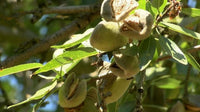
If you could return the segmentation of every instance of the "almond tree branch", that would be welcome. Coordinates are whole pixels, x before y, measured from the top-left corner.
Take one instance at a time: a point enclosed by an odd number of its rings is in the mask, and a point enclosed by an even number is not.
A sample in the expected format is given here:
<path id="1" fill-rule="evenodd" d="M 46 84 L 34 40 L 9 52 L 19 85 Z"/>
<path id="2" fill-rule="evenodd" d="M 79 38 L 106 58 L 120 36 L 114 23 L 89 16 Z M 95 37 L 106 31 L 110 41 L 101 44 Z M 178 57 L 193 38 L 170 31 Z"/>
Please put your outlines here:
<path id="1" fill-rule="evenodd" d="M 80 5 L 82 6 L 78 5 L 80 6 L 72 6 L 58 7 L 54 7 L 39 9 L 34 10 L 30 11 L 22 12 L 19 14 L 22 16 L 28 14 L 34 14 L 38 15 L 49 14 L 70 14 L 85 13 L 91 13 L 96 11 L 96 8 L 97 10 L 99 6 L 97 5 Z"/>
<path id="2" fill-rule="evenodd" d="M 7 58 L 6 60 L 1 63 L 2 68 L 5 68 L 20 64 L 26 61 L 27 60 L 31 57 L 37 54 L 45 51 L 49 49 L 50 47 L 51 46 L 57 43 L 65 40 L 71 35 L 81 29 L 85 28 L 90 22 L 94 20 L 98 17 L 99 17 L 99 11 L 94 12 L 96 13 L 91 13 L 83 15 L 82 17 L 75 20 L 70 23 L 70 24 L 63 28 L 58 31 L 52 35 L 45 38 L 35 45 L 28 49 L 24 52 L 20 54 Z"/>
<path id="3" fill-rule="evenodd" d="M 94 12 L 97 6 L 95 5 L 84 5 L 80 6 L 74 6 L 60 7 L 55 7 L 44 9 L 42 10 L 43 14 L 50 14 L 54 13 L 59 14 L 70 14 L 85 13 L 89 13 Z"/>

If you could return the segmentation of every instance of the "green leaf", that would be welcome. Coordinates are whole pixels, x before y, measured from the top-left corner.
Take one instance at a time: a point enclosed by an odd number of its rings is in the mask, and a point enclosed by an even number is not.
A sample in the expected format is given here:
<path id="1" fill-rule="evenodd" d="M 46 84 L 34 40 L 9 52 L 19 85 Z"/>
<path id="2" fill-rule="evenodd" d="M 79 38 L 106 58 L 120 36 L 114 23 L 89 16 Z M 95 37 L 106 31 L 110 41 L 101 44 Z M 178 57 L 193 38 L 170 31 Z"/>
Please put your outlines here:
<path id="1" fill-rule="evenodd" d="M 8 68 L 4 69 L 3 68 L 0 72 L 0 77 L 12 74 L 24 71 L 37 68 L 44 66 L 43 65 L 39 63 L 29 63 L 27 64 L 23 64 Z"/>
<path id="2" fill-rule="evenodd" d="M 138 5 L 137 9 L 145 9 L 146 7 L 146 0 L 139 0 L 138 2 L 139 6 Z"/>
<path id="3" fill-rule="evenodd" d="M 156 42 L 152 36 L 148 37 L 150 38 L 144 40 L 139 47 L 139 56 L 140 66 L 140 70 L 144 70 L 150 63 L 153 58 L 155 52 L 156 46 Z"/>
<path id="4" fill-rule="evenodd" d="M 167 4 L 167 0 L 163 0 L 163 2 L 159 9 L 160 13 L 163 12 Z"/>
<path id="5" fill-rule="evenodd" d="M 90 38 L 88 37 L 90 37 L 92 32 L 94 29 L 95 28 L 90 28 L 92 29 L 89 29 L 82 34 L 80 34 L 72 35 L 71 39 L 66 42 L 62 45 L 54 46 L 50 46 L 53 48 L 61 48 L 66 49 L 74 46 L 79 44 L 88 39 Z"/>
<path id="6" fill-rule="evenodd" d="M 191 17 L 200 17 L 200 9 L 194 8 L 184 8 L 180 11 L 183 13 Z"/>
<path id="7" fill-rule="evenodd" d="M 177 25 L 170 23 L 164 22 L 162 22 L 158 25 L 167 27 L 172 30 L 180 33 L 194 38 L 197 39 L 199 39 L 200 41 L 200 34 L 191 30 L 185 28 L 178 25 Z"/>
<path id="8" fill-rule="evenodd" d="M 126 49 L 120 49 L 120 52 L 128 56 L 133 56 L 137 55 L 139 50 L 137 46 L 135 45 L 134 45 L 130 47 L 128 46 L 126 46 Z"/>
<path id="9" fill-rule="evenodd" d="M 73 63 L 69 63 L 57 68 L 55 68 L 55 71 L 57 71 L 59 75 L 59 76 L 63 76 L 64 75 L 69 71 L 77 64 L 78 64 L 80 60 L 76 60 L 76 61 L 71 62 Z M 64 49 L 59 49 L 55 50 L 53 54 L 53 58 L 55 58 L 60 55 L 64 53 Z M 85 47 L 81 45 L 80 45 L 79 47 Z M 61 70 L 62 72 L 63 73 L 60 72 Z"/>
<path id="10" fill-rule="evenodd" d="M 59 72 L 57 75 L 58 77 L 57 78 L 61 77 L 60 76 L 62 77 L 63 76 L 68 72 L 81 61 L 79 60 L 75 60 L 77 61 L 73 61 L 72 63 L 69 63 L 57 68 L 54 69 L 58 72 L 62 71 L 62 73 L 60 74 Z"/>
<path id="11" fill-rule="evenodd" d="M 176 44 L 177 43 L 175 43 L 171 40 L 162 36 L 160 36 L 159 41 L 160 44 L 162 49 L 167 52 L 168 55 L 173 56 L 171 57 L 180 63 L 186 65 L 188 63 L 187 60 L 186 56 L 184 54 L 181 50 Z"/>
<path id="12" fill-rule="evenodd" d="M 159 112 L 167 112 L 168 108 L 169 107 L 166 107 L 158 105 L 155 105 L 151 104 L 153 105 L 149 104 L 144 104 L 143 106 L 147 111 L 148 109 L 148 112 L 154 111 Z"/>
<path id="13" fill-rule="evenodd" d="M 190 53 L 185 53 L 185 57 L 186 56 L 188 61 L 193 67 L 199 71 L 200 71 L 200 65 L 199 64 L 195 59 Z"/>
<path id="14" fill-rule="evenodd" d="M 120 105 L 118 111 L 121 112 L 133 112 L 133 111 L 136 106 L 134 101 L 128 101 L 130 102 L 126 102 Z"/>
<path id="15" fill-rule="evenodd" d="M 169 74 L 169 68 L 163 67 L 148 67 L 146 70 L 146 74 L 145 81 L 149 81 L 153 80 L 157 77 L 159 77 L 167 74 L 168 72 Z"/>
<path id="16" fill-rule="evenodd" d="M 159 12 L 160 13 L 163 11 L 167 3 L 167 0 L 153 0 L 152 2 L 152 6 L 156 8 Z"/>
<path id="17" fill-rule="evenodd" d="M 155 19 L 157 14 L 158 14 L 158 10 L 154 7 L 152 5 L 150 1 L 149 1 L 147 2 L 146 3 L 146 10 L 150 12 L 153 16 Z"/>
<path id="18" fill-rule="evenodd" d="M 53 88 L 57 85 L 57 81 L 52 81 L 54 82 L 51 82 L 41 89 L 39 90 L 32 96 L 26 100 L 16 104 L 9 106 L 8 109 L 10 109 L 10 108 L 18 106 L 29 102 L 35 100 L 41 99 L 42 98 L 47 94 L 53 89 L 55 89 Z"/>
<path id="19" fill-rule="evenodd" d="M 152 6 L 158 9 L 159 9 L 159 8 L 164 2 L 164 0 L 153 0 L 152 2 Z"/>
<path id="20" fill-rule="evenodd" d="M 181 81 L 173 78 L 166 77 L 164 78 L 160 78 L 153 82 L 152 81 L 152 85 L 154 85 L 160 88 L 165 89 L 175 89 L 180 87 L 180 85 Z"/>
<path id="21" fill-rule="evenodd" d="M 62 54 L 51 60 L 45 65 L 35 72 L 35 74 L 38 74 L 39 73 L 48 71 L 60 66 L 70 63 L 73 63 L 75 61 L 80 60 L 84 58 L 98 54 L 98 53 L 94 48 L 88 47 L 84 47 L 80 48 L 77 48 L 70 51 L 67 51 Z"/>

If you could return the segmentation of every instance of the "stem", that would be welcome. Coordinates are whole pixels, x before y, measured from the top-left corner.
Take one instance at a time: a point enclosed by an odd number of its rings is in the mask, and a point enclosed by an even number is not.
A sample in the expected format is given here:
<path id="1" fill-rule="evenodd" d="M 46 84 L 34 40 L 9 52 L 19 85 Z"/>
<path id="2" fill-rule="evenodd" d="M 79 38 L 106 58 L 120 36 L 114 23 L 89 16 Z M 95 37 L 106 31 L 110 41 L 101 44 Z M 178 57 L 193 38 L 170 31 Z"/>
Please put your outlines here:
<path id="1" fill-rule="evenodd" d="M 162 19 L 166 16 L 173 6 L 172 4 L 162 13 L 164 14 L 160 15 L 157 17 L 155 25 L 152 29 L 156 28 L 160 21 L 162 21 Z"/>
<path id="2" fill-rule="evenodd" d="M 144 71 L 140 72 L 139 80 L 137 90 L 136 99 L 137 99 L 136 103 L 136 107 L 134 111 L 135 112 L 144 112 L 144 110 L 142 104 L 143 100 L 143 96 L 144 90 L 143 83 L 145 80 L 145 74 L 146 70 L 142 70 Z"/>
<path id="3" fill-rule="evenodd" d="M 101 83 L 103 83 L 103 79 L 99 79 L 97 85 L 99 96 L 98 107 L 100 112 L 107 112 L 106 106 L 104 102 L 104 99 L 105 95 L 103 93 L 104 85 Z"/>
<path id="4" fill-rule="evenodd" d="M 184 86 L 184 98 L 187 98 L 185 99 L 187 102 L 188 94 L 188 84 L 190 76 L 190 73 L 192 66 L 189 64 L 187 72 L 184 83 L 185 83 Z"/>

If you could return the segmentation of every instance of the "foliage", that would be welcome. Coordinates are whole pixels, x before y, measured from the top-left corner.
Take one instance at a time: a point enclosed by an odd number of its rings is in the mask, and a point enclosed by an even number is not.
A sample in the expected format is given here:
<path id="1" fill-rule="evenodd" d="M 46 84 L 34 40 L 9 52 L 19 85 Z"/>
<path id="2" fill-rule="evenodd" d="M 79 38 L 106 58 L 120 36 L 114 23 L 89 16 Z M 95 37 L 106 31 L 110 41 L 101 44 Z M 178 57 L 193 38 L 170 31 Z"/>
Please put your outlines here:
<path id="1" fill-rule="evenodd" d="M 173 4 L 167 0 L 155 0 L 149 1 L 143 0 L 139 0 L 139 8 L 149 11 L 154 16 L 154 26 L 150 37 L 141 41 L 134 40 L 131 44 L 130 48 L 126 51 L 121 51 L 125 54 L 130 55 L 139 55 L 140 71 L 134 78 L 128 90 L 118 101 L 101 107 L 106 109 L 110 112 L 116 111 L 123 112 L 131 112 L 136 109 L 138 105 L 143 105 L 144 111 L 167 112 L 174 112 L 184 107 L 179 107 L 182 102 L 187 110 L 195 109 L 200 109 L 198 100 L 200 93 L 199 83 L 200 67 L 200 21 L 200 11 L 199 0 L 196 8 L 190 8 L 186 7 L 187 3 L 183 5 L 180 14 L 175 13 L 179 9 L 168 8 Z M 89 43 L 89 38 L 96 24 L 101 21 L 98 15 L 98 19 L 94 20 L 84 29 L 77 23 L 80 28 L 79 31 L 64 40 L 58 42 L 50 48 L 31 57 L 22 64 L 12 66 L 5 69 L 3 63 L 0 72 L 0 109 L 4 111 L 12 111 L 21 112 L 25 110 L 32 111 L 48 111 L 49 106 L 53 101 L 48 102 L 48 97 L 50 100 L 52 96 L 56 96 L 56 102 L 52 105 L 56 105 L 53 111 L 59 112 L 64 110 L 57 104 L 58 100 L 58 91 L 64 80 L 70 73 L 75 72 L 80 79 L 87 79 L 88 87 L 96 87 L 96 82 L 98 79 L 98 70 L 95 65 L 99 66 L 100 60 L 113 62 L 112 52 L 102 52 L 92 47 Z M 0 10 L 6 10 L 0 16 L 3 20 L 0 20 L 0 27 L 5 30 L 0 31 L 1 40 L 0 53 L 2 63 L 13 55 L 17 56 L 31 49 L 40 42 L 47 39 L 48 35 L 54 35 L 55 32 L 62 28 L 66 29 L 68 24 L 77 24 L 71 20 L 80 19 L 82 14 L 49 14 L 37 13 L 37 11 L 43 10 L 61 5 L 67 5 L 80 6 L 84 4 L 88 4 L 92 5 L 96 2 L 98 6 L 98 1 L 82 0 L 71 0 L 67 1 L 61 0 L 56 1 L 31 0 L 14 2 L 10 0 L 0 2 Z M 24 87 L 11 90 L 9 89 L 12 84 L 13 79 L 8 79 L 14 75 L 16 85 L 21 85 Z M 143 73 L 145 76 L 144 83 L 141 79 Z M 174 13 L 176 17 L 169 16 L 169 13 Z M 144 93 L 140 91 L 141 87 L 144 88 Z M 26 95 L 28 94 L 34 94 L 27 98 Z M 12 96 L 18 96 L 15 100 Z M 20 43 L 22 47 L 17 47 Z M 180 1 L 185 3 L 185 0 Z M 7 10 L 3 8 L 8 7 Z M 30 19 L 33 23 L 31 25 Z M 138 102 L 143 104 L 138 104 Z"/>

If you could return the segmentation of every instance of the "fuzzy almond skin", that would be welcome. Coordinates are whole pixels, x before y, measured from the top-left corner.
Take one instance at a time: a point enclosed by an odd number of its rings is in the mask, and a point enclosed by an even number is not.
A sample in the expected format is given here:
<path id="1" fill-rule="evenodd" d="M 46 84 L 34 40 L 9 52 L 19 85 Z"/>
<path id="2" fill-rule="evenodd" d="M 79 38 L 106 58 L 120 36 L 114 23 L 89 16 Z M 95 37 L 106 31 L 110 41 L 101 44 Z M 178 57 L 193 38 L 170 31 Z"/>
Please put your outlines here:
<path id="1" fill-rule="evenodd" d="M 97 96 L 97 89 L 93 87 L 92 87 L 88 89 L 87 96 L 81 108 L 79 108 L 81 109 L 77 111 L 79 112 L 99 112 L 97 106 L 94 104 L 96 104 L 98 99 Z"/>
<path id="2" fill-rule="evenodd" d="M 132 77 L 138 73 L 139 71 L 140 73 L 139 60 L 137 56 L 128 56 L 117 51 L 114 51 L 113 54 L 115 61 L 115 63 L 111 64 L 112 65 L 108 68 L 113 72 L 113 74 L 122 78 L 128 78 Z"/>
<path id="3" fill-rule="evenodd" d="M 59 102 L 58 102 L 61 107 L 66 108 L 73 108 L 78 106 L 85 100 L 87 93 L 87 85 L 86 80 L 82 80 L 77 83 L 77 81 L 78 81 L 76 76 L 74 75 L 76 74 L 70 74 L 65 81 L 65 82 L 61 88 L 60 89 L 58 93 L 59 98 Z"/>
<path id="4" fill-rule="evenodd" d="M 127 80 L 123 78 L 117 77 L 116 80 L 111 84 L 113 85 L 107 86 L 106 86 L 103 92 L 106 94 L 108 92 L 112 93 L 111 94 L 111 96 L 109 96 L 104 99 L 105 103 L 105 104 L 109 104 L 115 102 L 120 99 L 127 90 L 132 80 Z"/>
<path id="5" fill-rule="evenodd" d="M 119 53 L 115 52 L 114 54 L 114 58 L 116 63 L 119 67 L 120 68 L 125 71 L 125 74 L 135 75 L 140 71 L 139 64 L 139 60 L 137 56 L 128 56 L 121 53 Z"/>
<path id="6" fill-rule="evenodd" d="M 99 23 L 95 28 L 90 38 L 90 44 L 95 48 L 102 51 L 112 51 L 125 45 L 128 43 L 128 38 L 124 36 L 121 35 L 119 30 L 120 28 L 119 24 L 115 22 L 109 22 L 103 21 Z"/>

